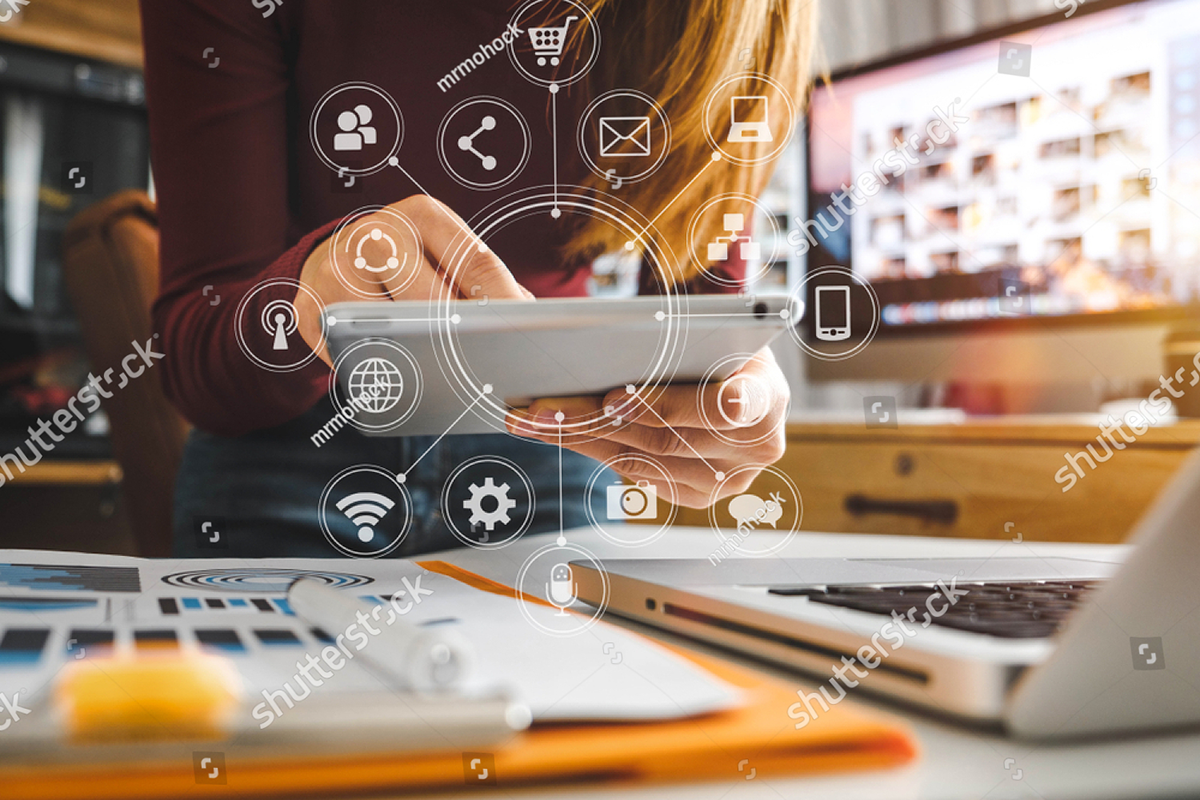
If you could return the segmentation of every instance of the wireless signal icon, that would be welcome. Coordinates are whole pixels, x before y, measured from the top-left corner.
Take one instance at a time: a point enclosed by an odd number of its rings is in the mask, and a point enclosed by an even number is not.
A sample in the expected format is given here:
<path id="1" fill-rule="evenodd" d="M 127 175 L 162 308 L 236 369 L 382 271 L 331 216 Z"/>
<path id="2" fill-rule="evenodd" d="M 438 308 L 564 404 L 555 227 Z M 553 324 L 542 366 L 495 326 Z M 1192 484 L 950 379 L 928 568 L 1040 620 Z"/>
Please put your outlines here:
<path id="1" fill-rule="evenodd" d="M 371 492 L 360 492 L 348 495 L 336 503 L 337 508 L 354 524 L 359 526 L 358 535 L 360 540 L 364 542 L 370 542 L 376 533 L 374 529 L 395 505 L 394 501 L 383 495 Z"/>

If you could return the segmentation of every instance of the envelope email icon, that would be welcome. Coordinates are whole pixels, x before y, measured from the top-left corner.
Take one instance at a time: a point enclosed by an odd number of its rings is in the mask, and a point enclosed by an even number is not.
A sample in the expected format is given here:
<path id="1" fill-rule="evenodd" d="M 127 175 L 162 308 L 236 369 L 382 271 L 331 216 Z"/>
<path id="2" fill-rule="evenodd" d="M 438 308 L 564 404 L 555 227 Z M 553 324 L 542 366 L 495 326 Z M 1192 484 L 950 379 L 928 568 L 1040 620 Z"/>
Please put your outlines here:
<path id="1" fill-rule="evenodd" d="M 599 122 L 599 157 L 646 157 L 651 155 L 651 119 L 647 117 L 600 117 Z"/>

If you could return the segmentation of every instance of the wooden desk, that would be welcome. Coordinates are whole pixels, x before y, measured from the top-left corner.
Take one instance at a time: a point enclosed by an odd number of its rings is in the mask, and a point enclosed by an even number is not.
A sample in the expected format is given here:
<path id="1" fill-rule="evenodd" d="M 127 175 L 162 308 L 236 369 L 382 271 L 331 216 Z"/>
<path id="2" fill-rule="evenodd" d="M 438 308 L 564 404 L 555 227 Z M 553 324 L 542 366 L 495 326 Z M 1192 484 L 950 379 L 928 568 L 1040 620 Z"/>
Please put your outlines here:
<path id="1" fill-rule="evenodd" d="M 1200 421 L 1188 420 L 1152 428 L 1128 444 L 1114 435 L 1125 448 L 1091 470 L 1083 463 L 1085 475 L 1065 494 L 1054 476 L 1066 463 L 1065 455 L 1083 451 L 1089 442 L 1102 457 L 1106 452 L 1097 443 L 1099 417 L 1081 415 L 1068 417 L 1020 417 L 970 421 L 959 424 L 902 425 L 895 429 L 869 429 L 861 422 L 803 422 L 788 425 L 788 452 L 778 466 L 794 480 L 804 500 L 804 530 L 901 534 L 970 538 L 1054 541 L 1120 542 L 1191 448 L 1200 443 Z M 676 524 L 708 526 L 708 511 L 681 510 Z M 720 504 L 717 519 L 730 528 L 736 524 Z"/>

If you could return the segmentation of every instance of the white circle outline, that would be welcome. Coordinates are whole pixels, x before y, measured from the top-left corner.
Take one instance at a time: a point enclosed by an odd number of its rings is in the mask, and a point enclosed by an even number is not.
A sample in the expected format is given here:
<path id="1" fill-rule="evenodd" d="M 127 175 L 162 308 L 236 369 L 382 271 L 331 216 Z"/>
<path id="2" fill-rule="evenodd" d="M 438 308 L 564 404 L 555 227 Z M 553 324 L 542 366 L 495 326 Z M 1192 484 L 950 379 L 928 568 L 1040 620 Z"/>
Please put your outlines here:
<path id="1" fill-rule="evenodd" d="M 377 173 L 386 167 L 391 159 L 395 157 L 401 149 L 405 135 L 405 126 L 403 116 L 399 106 L 389 93 L 371 82 L 350 81 L 332 88 L 324 95 L 315 107 L 310 117 L 309 131 L 311 144 L 321 161 L 340 175 L 366 176 Z M 318 118 L 324 107 L 335 95 L 352 89 L 359 89 L 374 93 L 385 101 L 394 114 L 397 124 L 396 140 L 387 156 L 374 166 L 358 169 L 349 169 L 339 164 L 326 153 L 318 141 L 317 130 Z"/>
<path id="2" fill-rule="evenodd" d="M 741 166 L 751 166 L 763 164 L 775 159 L 785 150 L 794 136 L 797 116 L 790 94 L 782 85 L 768 75 L 756 72 L 743 72 L 726 78 L 710 91 L 704 106 L 705 136 L 711 146 L 726 159 Z M 719 144 L 710 124 L 712 107 L 722 89 L 731 83 L 741 81 L 746 81 L 756 79 L 771 85 L 781 96 L 786 106 L 788 125 L 786 135 L 779 138 L 779 144 L 767 154 L 753 159 L 740 158 L 729 153 Z"/>
<path id="3" fill-rule="evenodd" d="M 268 279 L 258 284 L 242 298 L 235 313 L 235 333 L 240 349 L 253 363 L 269 371 L 279 373 L 290 373 L 303 368 L 318 358 L 318 353 L 326 342 L 326 319 L 323 311 L 325 304 L 314 290 L 297 280 L 289 278 Z M 317 308 L 322 309 L 320 313 L 320 338 L 316 347 L 299 361 L 283 366 L 273 364 L 256 355 L 246 341 L 242 329 L 245 313 L 252 298 L 261 291 L 276 286 L 286 286 L 304 292 L 316 303 Z M 297 327 L 299 323 L 299 312 L 296 311 Z M 288 301 L 294 306 L 294 301 Z M 307 348 L 307 342 L 302 345 Z"/>
<path id="4" fill-rule="evenodd" d="M 639 223 L 632 210 L 624 208 L 617 199 L 598 191 L 560 186 L 555 192 L 553 187 L 535 187 L 517 192 L 494 203 L 470 221 L 469 226 L 479 239 L 460 239 L 456 252 L 443 260 L 450 266 L 439 290 L 438 313 L 434 315 L 437 334 L 435 344 L 439 365 L 452 388 L 477 417 L 490 422 L 498 432 L 509 433 L 505 422 L 510 409 L 493 395 L 485 392 L 457 345 L 457 326 L 453 321 L 452 306 L 459 301 L 446 287 L 457 285 L 457 274 L 477 251 L 476 242 L 483 240 L 492 232 L 515 220 L 560 207 L 597 215 L 640 236 L 649 244 L 644 255 L 652 264 L 665 266 L 659 274 L 666 277 L 682 274 L 672 253 L 648 224 Z M 686 339 L 686 286 L 666 286 L 661 297 L 666 308 L 664 332 L 660 334 L 660 345 L 637 391 L 644 397 L 662 391 L 673 375 L 683 352 L 683 343 Z M 600 438 L 588 432 L 599 423 L 611 420 L 603 409 L 592 415 L 548 427 L 546 432 L 559 433 L 573 444 L 581 440 L 577 437 Z"/>
<path id="5" fill-rule="evenodd" d="M 464 100 L 452 108 L 443 118 L 437 134 L 437 146 L 439 158 L 443 168 L 456 182 L 468 188 L 486 191 L 497 189 L 507 185 L 517 179 L 529 162 L 532 148 L 531 132 L 527 122 L 514 105 L 498 97 L 481 95 Z M 445 133 L 453 117 L 465 108 L 479 104 L 491 104 L 500 106 L 510 113 L 517 121 L 521 129 L 523 144 L 522 156 L 517 166 L 507 175 L 498 180 L 484 183 L 471 181 L 458 174 L 451 165 L 445 151 Z"/>
<path id="6" fill-rule="evenodd" d="M 512 544 L 523 536 L 531 526 L 536 512 L 536 498 L 532 482 L 522 468 L 511 460 L 498 456 L 489 456 L 485 455 L 471 458 L 459 465 L 447 479 L 443 486 L 441 501 L 442 517 L 454 536 L 465 545 L 479 550 L 497 550 Z M 454 517 L 449 506 L 449 497 L 452 484 L 464 471 L 474 466 L 488 463 L 497 464 L 514 472 L 524 485 L 529 498 L 528 510 L 525 519 L 518 528 L 517 532 L 500 541 L 483 543 L 469 538 L 459 530 L 453 521 Z"/>
<path id="7" fill-rule="evenodd" d="M 600 536 L 614 545 L 633 549 L 649 545 L 661 538 L 673 524 L 678 514 L 678 505 L 679 493 L 677 484 L 664 467 L 654 459 L 646 455 L 637 455 L 615 456 L 601 463 L 593 472 L 585 489 L 584 504 L 589 521 Z M 603 473 L 615 463 L 636 461 L 647 464 L 659 472 L 665 479 L 670 488 L 672 495 L 670 499 L 671 508 L 666 521 L 647 538 L 641 541 L 631 542 L 617 538 L 605 529 L 595 517 L 592 499 L 596 484 Z M 637 526 L 645 528 L 650 526 Z"/>
<path id="8" fill-rule="evenodd" d="M 607 608 L 610 595 L 610 584 L 607 572 L 598 558 L 581 546 L 571 543 L 552 543 L 540 548 L 528 557 L 519 571 L 515 585 L 518 605 L 524 618 L 541 631 L 559 638 L 566 638 L 578 635 L 593 627 Z M 547 553 L 555 550 L 570 550 L 580 555 L 586 560 L 591 562 L 600 576 L 602 585 L 602 595 L 600 604 L 593 607 L 594 611 L 590 618 L 577 630 L 560 631 L 547 627 L 534 618 L 527 608 L 527 603 L 532 602 L 544 607 L 546 602 L 543 598 L 529 596 L 523 589 L 523 583 L 530 568 L 538 558 Z M 582 617 L 577 611 L 573 616 Z"/>
<path id="9" fill-rule="evenodd" d="M 519 18 L 535 5 L 550 2 L 559 2 L 568 4 L 581 13 L 580 18 L 587 21 L 593 40 L 592 50 L 585 64 L 575 73 L 565 78 L 544 79 L 536 76 L 521 63 L 516 54 L 515 41 L 506 48 L 511 63 L 525 78 L 534 84 L 549 88 L 555 93 L 558 87 L 570 85 L 584 78 L 597 61 L 601 42 L 601 36 L 599 28 L 590 9 L 573 0 L 527 0 L 514 13 L 509 22 L 509 29 L 518 28 L 524 34 L 528 34 L 528 27 L 518 24 Z"/>
<path id="10" fill-rule="evenodd" d="M 327 483 L 318 504 L 319 521 L 322 531 L 328 542 L 341 552 L 354 558 L 378 558 L 393 552 L 404 540 L 411 529 L 413 514 L 413 506 L 411 498 L 406 487 L 393 473 L 374 465 L 361 465 L 344 468 Z M 326 515 L 328 501 L 334 487 L 344 478 L 358 472 L 366 472 L 387 477 L 400 491 L 400 497 L 404 506 L 405 520 L 399 534 L 393 542 L 380 551 L 370 554 L 358 553 L 345 546 L 332 534 Z"/>
<path id="11" fill-rule="evenodd" d="M 344 351 L 334 363 L 330 376 L 329 396 L 332 405 L 343 418 L 342 410 L 348 407 L 353 408 L 355 413 L 348 418 L 347 422 L 358 430 L 369 433 L 387 432 L 398 428 L 410 419 L 419 407 L 422 400 L 424 387 L 423 376 L 418 362 L 406 348 L 390 340 L 374 337 L 370 337 L 356 342 Z M 412 393 L 414 399 L 397 419 L 376 425 L 361 422 L 358 418 L 359 413 L 369 413 L 355 407 L 348 397 L 345 403 L 340 403 L 337 395 L 339 371 L 349 356 L 359 349 L 367 346 L 374 347 L 387 347 L 400 354 L 410 367 L 415 377 L 415 387 Z"/>
<path id="12" fill-rule="evenodd" d="M 626 184 L 637 183 L 649 177 L 663 165 L 671 150 L 672 133 L 670 121 L 662 107 L 651 97 L 643 92 L 627 89 L 618 89 L 607 92 L 594 100 L 581 115 L 577 133 L 577 144 L 582 158 L 592 172 L 600 178 L 610 182 L 616 177 Z M 587 150 L 585 143 L 585 132 L 590 118 L 600 104 L 618 97 L 630 97 L 645 102 L 650 105 L 662 124 L 665 140 L 662 152 L 648 168 L 640 173 L 629 176 L 616 175 L 609 177 L 608 173 L 601 171 L 598 165 Z"/>
<path id="13" fill-rule="evenodd" d="M 358 287 L 343 274 L 338 258 L 339 239 L 353 225 L 368 216 L 381 213 L 389 214 L 399 220 L 416 242 L 417 254 L 423 253 L 423 242 L 416 226 L 404 215 L 390 207 L 377 205 L 368 205 L 358 209 L 343 218 L 328 241 L 330 262 L 340 283 L 359 297 L 372 300 L 393 300 L 393 292 L 384 284 L 379 284 L 381 291 L 377 293 L 367 292 Z M 419 267 L 419 259 L 414 255 L 414 267 L 400 285 L 394 291 L 398 294 L 408 288 L 416 278 Z M 403 263 L 397 270 L 405 269 Z M 409 255 L 405 250 L 404 255 L 408 259 Z M 351 242 L 346 241 L 347 248 Z"/>
<path id="14" fill-rule="evenodd" d="M 775 244 L 781 239 L 781 231 L 771 212 L 754 197 L 743 193 L 731 192 L 714 197 L 704 203 L 692 216 L 688 231 L 688 240 L 689 256 L 707 278 L 718 284 L 741 289 L 760 280 L 770 272 L 772 263 L 776 261 L 779 248 Z M 696 230 L 703 216 L 712 208 L 719 204 L 731 200 L 748 202 L 767 219 L 772 229 L 772 235 L 769 240 L 773 243 L 772 258 L 764 258 L 759 272 L 751 276 L 747 275 L 742 279 L 724 278 L 714 273 L 713 266 L 701 260 L 697 254 Z M 764 239 L 756 234 L 756 238 Z"/>
<path id="15" fill-rule="evenodd" d="M 789 301 L 790 317 L 794 322 L 788 329 L 792 339 L 809 355 L 822 361 L 835 362 L 846 360 L 861 352 L 873 341 L 879 329 L 881 316 L 879 299 L 871 283 L 848 268 L 836 265 L 829 265 L 807 274 L 791 292 Z M 803 291 L 809 280 L 828 273 L 835 273 L 848 277 L 866 290 L 871 301 L 873 309 L 872 325 L 869 333 L 859 344 L 844 353 L 836 355 L 825 354 L 806 342 L 801 331 L 803 316 L 799 311 L 807 305 L 803 298 Z"/>
<path id="16" fill-rule="evenodd" d="M 702 401 L 703 390 L 714 378 L 716 373 L 729 362 L 740 361 L 747 362 L 755 356 L 752 354 L 738 353 L 724 357 L 711 367 L 701 379 L 697 387 L 697 404 L 703 424 L 708 432 L 725 442 L 737 447 L 748 447 L 758 445 L 775 435 L 785 424 L 790 412 L 791 398 L 788 398 L 788 408 L 780 418 L 779 422 L 768 431 L 756 439 L 744 442 L 725 435 L 723 431 L 717 429 L 713 424 Z M 761 423 L 762 419 L 734 429 L 741 430 Z M 731 377 L 722 382 L 727 383 L 737 378 L 739 373 L 735 372 Z M 718 410 L 725 415 L 718 405 Z"/>
<path id="17" fill-rule="evenodd" d="M 803 519 L 803 501 L 800 492 L 789 476 L 773 466 L 750 465 L 738 466 L 724 475 L 725 476 L 714 488 L 709 501 L 709 519 L 711 527 L 723 544 L 729 541 L 717 521 L 717 506 L 721 489 L 733 476 L 748 470 L 760 470 L 759 474 L 767 472 L 782 480 L 791 491 L 798 508 L 796 518 L 787 534 L 777 543 L 764 551 L 743 551 L 739 543 L 734 545 L 734 551 L 749 557 L 764 557 L 772 555 L 784 548 L 793 540 L 798 531 Z"/>

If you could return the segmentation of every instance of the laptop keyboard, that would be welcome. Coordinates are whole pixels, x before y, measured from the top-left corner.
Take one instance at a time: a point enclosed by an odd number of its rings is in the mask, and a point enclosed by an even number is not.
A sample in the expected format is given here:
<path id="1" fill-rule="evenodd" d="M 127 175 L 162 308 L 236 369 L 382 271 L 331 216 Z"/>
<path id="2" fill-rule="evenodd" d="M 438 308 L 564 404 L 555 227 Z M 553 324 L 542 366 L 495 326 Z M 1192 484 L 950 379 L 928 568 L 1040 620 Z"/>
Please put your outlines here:
<path id="1" fill-rule="evenodd" d="M 932 624 L 999 637 L 1017 639 L 1043 638 L 1051 636 L 1060 630 L 1087 592 L 1099 585 L 1098 581 L 1039 581 L 1004 583 L 956 583 L 955 587 L 960 593 L 955 604 L 949 606 L 941 617 L 929 616 Z M 774 595 L 807 597 L 810 601 L 889 616 L 894 613 L 907 617 L 910 609 L 916 610 L 912 617 L 916 624 L 923 623 L 926 613 L 926 600 L 942 591 L 935 585 L 892 586 L 770 587 L 767 592 Z M 947 605 L 946 597 L 940 596 L 931 603 L 936 611 Z"/>

